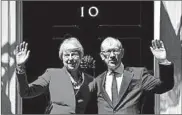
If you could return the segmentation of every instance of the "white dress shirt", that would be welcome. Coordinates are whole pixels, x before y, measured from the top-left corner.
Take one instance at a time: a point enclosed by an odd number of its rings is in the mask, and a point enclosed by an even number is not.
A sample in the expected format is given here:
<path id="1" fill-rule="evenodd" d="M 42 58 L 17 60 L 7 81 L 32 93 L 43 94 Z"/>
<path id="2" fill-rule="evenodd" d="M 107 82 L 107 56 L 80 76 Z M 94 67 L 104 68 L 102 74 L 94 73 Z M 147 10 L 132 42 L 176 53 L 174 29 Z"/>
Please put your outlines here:
<path id="1" fill-rule="evenodd" d="M 110 75 L 110 72 L 107 72 L 105 82 L 105 89 L 107 93 L 111 100 L 112 100 L 112 93 L 111 88 L 112 90 L 112 85 L 113 75 Z M 124 68 L 123 64 L 122 63 L 118 69 L 120 69 L 120 70 L 122 73 L 121 75 L 116 77 L 117 84 L 118 94 L 119 94 L 120 89 L 123 77 L 123 72 Z"/>
<path id="2" fill-rule="evenodd" d="M 112 90 L 111 92 L 112 86 L 112 81 L 114 76 L 113 75 L 109 75 L 109 71 L 106 76 L 105 87 L 105 89 L 111 100 L 112 100 Z M 117 83 L 118 95 L 119 93 L 121 84 L 123 77 L 123 73 L 121 76 L 117 77 L 116 78 Z"/>

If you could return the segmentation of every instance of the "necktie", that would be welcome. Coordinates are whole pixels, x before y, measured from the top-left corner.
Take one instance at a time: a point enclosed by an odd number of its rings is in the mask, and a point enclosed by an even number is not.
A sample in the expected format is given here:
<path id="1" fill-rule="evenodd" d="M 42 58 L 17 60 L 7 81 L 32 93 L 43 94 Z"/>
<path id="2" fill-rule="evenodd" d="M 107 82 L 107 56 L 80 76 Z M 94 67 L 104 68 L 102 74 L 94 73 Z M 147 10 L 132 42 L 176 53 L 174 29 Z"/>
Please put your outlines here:
<path id="1" fill-rule="evenodd" d="M 113 78 L 112 85 L 112 90 L 111 88 L 112 94 L 112 103 L 114 107 L 115 107 L 118 102 L 118 93 L 117 86 L 116 75 L 115 77 L 114 73 L 112 73 Z"/>

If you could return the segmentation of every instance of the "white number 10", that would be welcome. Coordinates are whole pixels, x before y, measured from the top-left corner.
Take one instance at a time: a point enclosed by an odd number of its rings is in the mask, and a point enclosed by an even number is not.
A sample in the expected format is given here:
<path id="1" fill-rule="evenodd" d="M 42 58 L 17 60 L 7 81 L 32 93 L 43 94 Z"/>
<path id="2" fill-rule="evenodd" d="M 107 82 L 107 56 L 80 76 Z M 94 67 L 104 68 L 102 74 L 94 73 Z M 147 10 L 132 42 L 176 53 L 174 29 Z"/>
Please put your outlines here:
<path id="1" fill-rule="evenodd" d="M 92 17 L 96 17 L 98 15 L 99 11 L 97 7 L 93 6 L 88 9 L 88 14 Z M 81 17 L 84 17 L 84 7 L 81 7 Z M 93 15 L 92 10 L 95 10 L 95 13 Z"/>

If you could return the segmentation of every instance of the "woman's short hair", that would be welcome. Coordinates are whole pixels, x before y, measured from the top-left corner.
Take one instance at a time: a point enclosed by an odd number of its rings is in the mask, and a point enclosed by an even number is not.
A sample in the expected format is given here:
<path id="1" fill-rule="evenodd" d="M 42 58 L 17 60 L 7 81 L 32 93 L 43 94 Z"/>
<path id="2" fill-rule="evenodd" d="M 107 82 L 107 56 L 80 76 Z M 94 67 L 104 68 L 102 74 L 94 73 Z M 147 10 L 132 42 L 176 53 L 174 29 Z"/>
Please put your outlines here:
<path id="1" fill-rule="evenodd" d="M 80 42 L 76 37 L 69 37 L 64 40 L 63 41 L 60 46 L 59 49 L 59 57 L 62 61 L 63 50 L 64 52 L 66 50 L 66 46 L 69 44 L 74 44 L 76 46 L 75 50 L 79 52 L 81 57 L 83 57 L 84 53 L 84 51 L 83 47 Z"/>
<path id="2" fill-rule="evenodd" d="M 100 49 L 101 49 L 101 52 L 104 48 L 104 47 L 114 43 L 117 44 L 118 48 L 122 48 L 122 44 L 119 40 L 119 39 L 112 37 L 108 36 L 110 37 L 107 37 L 102 41 Z"/>

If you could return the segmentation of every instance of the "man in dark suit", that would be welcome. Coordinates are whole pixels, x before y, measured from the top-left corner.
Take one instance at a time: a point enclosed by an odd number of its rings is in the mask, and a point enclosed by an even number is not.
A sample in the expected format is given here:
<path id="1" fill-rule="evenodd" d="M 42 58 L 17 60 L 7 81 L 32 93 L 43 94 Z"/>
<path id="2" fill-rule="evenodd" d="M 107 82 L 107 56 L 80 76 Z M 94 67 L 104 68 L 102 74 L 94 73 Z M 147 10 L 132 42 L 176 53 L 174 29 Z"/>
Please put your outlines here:
<path id="1" fill-rule="evenodd" d="M 137 114 L 142 113 L 142 101 L 145 96 L 146 93 L 155 93 L 160 94 L 165 92 L 168 91 L 173 88 L 174 84 L 173 73 L 173 64 L 167 60 L 166 55 L 166 51 L 164 47 L 163 42 L 159 40 L 153 40 L 152 43 L 152 47 L 150 47 L 153 54 L 158 61 L 160 69 L 160 77 L 154 76 L 153 76 L 148 72 L 146 68 L 142 67 L 124 67 L 123 62 L 122 64 L 122 59 L 124 55 L 124 47 L 123 49 L 121 42 L 117 39 L 112 37 L 108 37 L 102 42 L 101 47 L 101 51 L 100 55 L 102 59 L 106 64 L 108 69 L 103 73 L 100 75 L 95 79 L 97 87 L 98 114 Z"/>
<path id="2" fill-rule="evenodd" d="M 96 99 L 96 97 L 94 98 L 94 93 L 91 82 L 93 81 L 93 77 L 79 70 L 79 66 L 82 58 L 84 54 L 82 45 L 80 43 L 77 39 L 78 38 L 71 37 L 69 38 L 64 40 L 62 44 L 60 45 L 59 56 L 62 61 L 63 61 L 64 67 L 60 69 L 61 68 L 50 68 L 46 70 L 44 74 L 38 77 L 38 79 L 33 82 L 29 84 L 27 81 L 27 77 L 24 64 L 25 64 L 28 59 L 30 51 L 26 49 L 28 44 L 24 42 L 17 46 L 16 51 L 16 62 L 17 66 L 16 71 L 19 84 L 19 88 L 20 96 L 24 98 L 32 98 L 42 94 L 46 92 L 50 98 L 48 107 L 46 109 L 45 113 L 48 114 L 64 114 L 87 113 L 92 113 L 97 112 L 92 109 L 89 108 L 92 106 L 96 107 L 96 102 L 94 103 L 92 99 Z"/>

